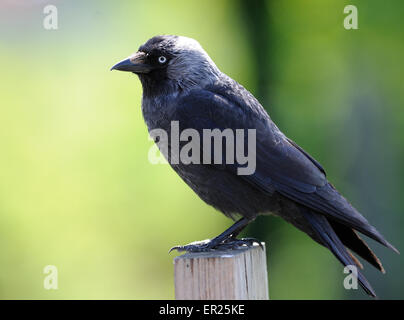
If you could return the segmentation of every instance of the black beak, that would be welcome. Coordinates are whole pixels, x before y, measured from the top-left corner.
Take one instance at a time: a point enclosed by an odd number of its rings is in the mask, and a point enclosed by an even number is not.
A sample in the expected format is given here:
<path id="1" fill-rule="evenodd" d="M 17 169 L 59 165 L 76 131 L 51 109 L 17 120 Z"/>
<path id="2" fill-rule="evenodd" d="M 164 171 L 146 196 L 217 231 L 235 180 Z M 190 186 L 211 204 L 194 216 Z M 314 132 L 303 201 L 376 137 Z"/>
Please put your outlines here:
<path id="1" fill-rule="evenodd" d="M 135 73 L 146 73 L 150 72 L 153 68 L 150 64 L 147 63 L 146 58 L 146 54 L 143 52 L 138 52 L 136 53 L 130 57 L 114 65 L 110 70 L 114 70 L 127 71 Z"/>

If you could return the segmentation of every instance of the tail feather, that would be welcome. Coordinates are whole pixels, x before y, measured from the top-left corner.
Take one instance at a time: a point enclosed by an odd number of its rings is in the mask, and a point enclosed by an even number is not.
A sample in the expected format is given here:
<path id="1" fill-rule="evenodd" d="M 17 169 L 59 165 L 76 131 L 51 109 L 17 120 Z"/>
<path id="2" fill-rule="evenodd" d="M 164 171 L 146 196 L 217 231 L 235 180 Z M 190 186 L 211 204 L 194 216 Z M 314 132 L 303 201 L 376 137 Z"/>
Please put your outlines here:
<path id="1" fill-rule="evenodd" d="M 383 267 L 381 262 L 371 249 L 368 246 L 365 241 L 363 241 L 355 231 L 349 227 L 335 221 L 329 221 L 329 222 L 337 235 L 341 240 L 344 245 L 353 251 L 383 273 L 385 273 L 385 269 Z"/>
<path id="2" fill-rule="evenodd" d="M 352 259 L 359 268 L 363 270 L 364 268 L 362 264 L 356 257 L 353 253 L 348 250 L 348 253 Z"/>
<path id="3" fill-rule="evenodd" d="M 399 254 L 399 251 L 391 244 L 372 226 L 369 223 L 332 185 L 328 183 L 322 187 L 317 187 L 315 192 L 309 193 L 300 192 L 292 187 L 277 183 L 276 186 L 278 192 L 290 199 L 305 206 L 306 207 L 323 214 L 328 218 L 339 222 L 362 233 L 367 236 L 375 240 Z"/>
<path id="4" fill-rule="evenodd" d="M 350 253 L 345 247 L 339 238 L 330 224 L 326 217 L 322 215 L 304 208 L 302 208 L 301 212 L 311 226 L 313 230 L 321 241 L 322 241 L 323 245 L 329 249 L 344 266 L 353 265 L 357 265 L 352 257 Z M 366 293 L 373 297 L 377 297 L 375 292 L 365 277 L 358 270 L 358 281 L 359 283 Z"/>

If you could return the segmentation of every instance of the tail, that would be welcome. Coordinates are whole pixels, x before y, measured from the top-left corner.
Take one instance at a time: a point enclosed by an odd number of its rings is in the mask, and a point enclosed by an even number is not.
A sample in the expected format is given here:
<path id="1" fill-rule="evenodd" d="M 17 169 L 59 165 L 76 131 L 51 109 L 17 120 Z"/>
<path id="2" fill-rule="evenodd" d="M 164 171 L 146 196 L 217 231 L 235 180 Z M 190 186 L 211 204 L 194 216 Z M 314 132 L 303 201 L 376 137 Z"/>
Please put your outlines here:
<path id="1" fill-rule="evenodd" d="M 288 198 L 326 216 L 330 220 L 337 221 L 342 224 L 348 226 L 375 240 L 399 254 L 399 251 L 382 236 L 344 197 L 329 183 L 328 183 L 322 187 L 317 187 L 315 192 L 309 193 L 300 192 L 293 188 L 278 184 L 277 187 L 278 192 L 279 192 Z"/>
<path id="2" fill-rule="evenodd" d="M 353 229 L 347 226 L 342 224 L 335 221 L 329 220 L 329 222 L 337 235 L 341 240 L 344 245 L 356 253 L 372 265 L 377 269 L 383 273 L 385 273 L 385 269 L 383 267 L 381 262 L 378 258 L 365 242 L 359 236 Z"/>
<path id="3" fill-rule="evenodd" d="M 335 256 L 344 266 L 355 265 L 362 267 L 360 263 L 346 248 L 343 242 L 354 251 L 356 252 L 383 272 L 384 270 L 379 260 L 361 239 L 356 234 L 352 229 L 341 224 L 335 223 L 334 222 L 330 223 L 325 216 L 305 208 L 301 208 L 301 212 L 304 217 L 309 223 L 320 242 L 332 252 Z M 365 277 L 358 270 L 358 281 L 359 283 L 366 293 L 373 297 L 377 297 L 375 292 Z M 341 239 L 337 236 L 340 235 Z"/>

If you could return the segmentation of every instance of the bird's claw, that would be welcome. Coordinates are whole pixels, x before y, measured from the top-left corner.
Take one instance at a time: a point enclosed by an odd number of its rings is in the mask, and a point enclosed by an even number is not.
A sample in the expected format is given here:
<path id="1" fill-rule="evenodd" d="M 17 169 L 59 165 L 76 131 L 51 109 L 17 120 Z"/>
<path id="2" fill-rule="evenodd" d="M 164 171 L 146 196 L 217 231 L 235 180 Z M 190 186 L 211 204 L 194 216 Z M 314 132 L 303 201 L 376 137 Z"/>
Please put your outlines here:
<path id="1" fill-rule="evenodd" d="M 210 242 L 212 241 L 208 239 L 206 240 L 197 241 L 181 246 L 175 246 L 170 249 L 169 252 L 170 254 L 173 250 L 177 250 L 179 252 L 184 252 L 182 251 L 191 252 L 200 252 L 209 251 L 213 249 L 213 246 L 209 246 Z"/>
<path id="2" fill-rule="evenodd" d="M 264 250 L 262 243 L 258 239 L 254 238 L 244 238 L 238 239 L 230 237 L 226 239 L 218 244 L 213 243 L 211 240 L 205 240 L 193 242 L 189 244 L 182 246 L 175 246 L 170 249 L 169 253 L 176 249 L 179 252 L 205 252 L 221 250 L 230 250 L 237 249 L 241 247 L 251 247 L 255 244 L 258 244 Z"/>
<path id="3" fill-rule="evenodd" d="M 224 241 L 224 242 L 220 244 L 220 247 L 226 249 L 237 249 L 237 248 L 245 246 L 246 247 L 251 247 L 255 245 L 253 244 L 258 244 L 262 250 L 264 248 L 262 244 L 258 239 L 254 238 L 243 238 L 239 239 L 233 238 L 229 238 Z"/>

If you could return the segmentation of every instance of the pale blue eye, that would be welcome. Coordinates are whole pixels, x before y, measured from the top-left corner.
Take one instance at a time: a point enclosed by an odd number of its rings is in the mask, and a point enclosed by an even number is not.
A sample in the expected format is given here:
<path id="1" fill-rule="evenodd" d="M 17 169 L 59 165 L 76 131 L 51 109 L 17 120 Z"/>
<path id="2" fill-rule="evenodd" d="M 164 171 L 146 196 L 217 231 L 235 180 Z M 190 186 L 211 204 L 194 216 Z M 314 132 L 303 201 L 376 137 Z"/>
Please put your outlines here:
<path id="1" fill-rule="evenodd" d="M 167 60 L 168 59 L 164 56 L 160 56 L 158 59 L 158 61 L 160 64 L 164 64 Z"/>

